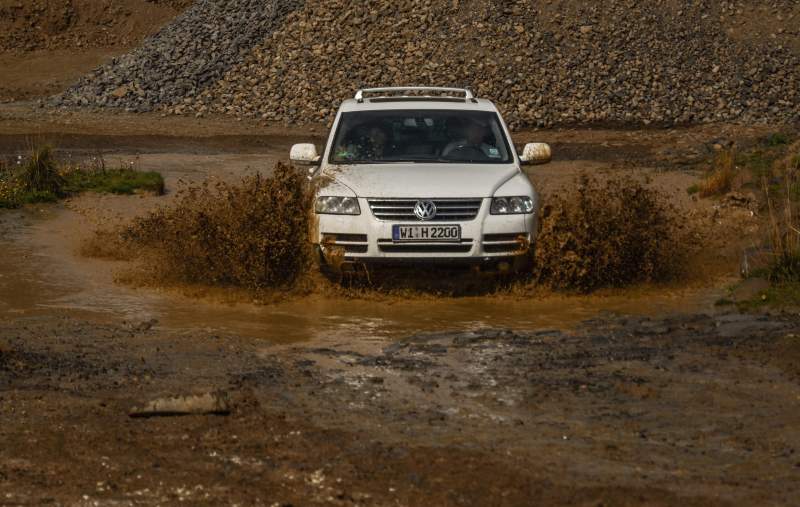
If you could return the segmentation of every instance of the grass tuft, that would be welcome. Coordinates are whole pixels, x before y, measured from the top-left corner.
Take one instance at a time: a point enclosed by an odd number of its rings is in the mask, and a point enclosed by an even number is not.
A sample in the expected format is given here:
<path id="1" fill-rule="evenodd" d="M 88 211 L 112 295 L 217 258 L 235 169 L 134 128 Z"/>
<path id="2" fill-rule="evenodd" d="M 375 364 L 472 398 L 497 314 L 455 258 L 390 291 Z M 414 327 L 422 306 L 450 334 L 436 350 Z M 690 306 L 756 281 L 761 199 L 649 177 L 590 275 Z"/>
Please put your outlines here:
<path id="1" fill-rule="evenodd" d="M 48 196 L 53 195 L 57 196 L 62 194 L 63 190 L 64 180 L 59 171 L 59 167 L 53 156 L 53 149 L 48 145 L 43 145 L 33 149 L 27 162 L 17 176 L 17 178 L 24 191 L 31 193 L 34 196 L 39 194 Z"/>
<path id="2" fill-rule="evenodd" d="M 794 282 L 777 284 L 769 287 L 763 294 L 756 296 L 749 300 L 737 302 L 736 307 L 741 311 L 754 311 L 769 307 L 772 308 L 786 309 L 791 308 L 795 309 L 800 307 L 800 283 Z"/>
<path id="3" fill-rule="evenodd" d="M 723 195 L 731 191 L 737 176 L 736 159 L 733 150 L 725 150 L 717 153 L 713 161 L 712 166 L 706 177 L 699 186 L 699 193 L 701 197 L 706 197 Z"/>
<path id="4" fill-rule="evenodd" d="M 694 185 L 686 190 L 690 195 L 698 192 L 701 197 L 710 197 L 719 196 L 742 189 L 750 191 L 758 191 L 764 178 L 771 182 L 781 177 L 775 170 L 784 156 L 792 150 L 789 144 L 791 140 L 789 135 L 782 133 L 774 133 L 760 140 L 759 144 L 747 150 L 739 152 L 729 149 L 716 153 L 703 179 L 698 185 Z"/>
<path id="5" fill-rule="evenodd" d="M 140 190 L 162 195 L 165 190 L 163 177 L 157 172 L 142 172 L 129 167 L 121 167 L 117 169 L 107 169 L 103 157 L 95 157 L 90 165 L 68 166 L 60 165 L 55 158 L 51 147 L 44 145 L 33 148 L 27 159 L 18 158 L 17 168 L 3 160 L 0 164 L 0 208 L 17 208 L 23 205 L 41 202 L 52 202 L 69 195 L 87 191 L 120 194 L 132 194 Z"/>
<path id="6" fill-rule="evenodd" d="M 77 193 L 83 191 L 129 195 L 139 190 L 151 192 L 157 195 L 163 195 L 165 190 L 164 180 L 160 173 L 151 171 L 145 172 L 127 168 L 105 170 L 85 169 L 71 170 L 65 174 L 65 189 L 71 193 Z"/>
<path id="7" fill-rule="evenodd" d="M 795 283 L 800 282 L 800 221 L 798 217 L 798 205 L 795 193 L 799 183 L 800 175 L 800 159 L 792 152 L 778 168 L 782 173 L 779 185 L 771 185 L 764 176 L 762 185 L 766 198 L 769 220 L 769 240 L 772 250 L 773 260 L 768 270 L 769 279 L 774 283 Z M 800 152 L 800 145 L 795 144 L 794 151 Z"/>
<path id="8" fill-rule="evenodd" d="M 784 133 L 778 132 L 770 134 L 763 142 L 769 147 L 775 147 L 790 144 L 789 136 Z"/>

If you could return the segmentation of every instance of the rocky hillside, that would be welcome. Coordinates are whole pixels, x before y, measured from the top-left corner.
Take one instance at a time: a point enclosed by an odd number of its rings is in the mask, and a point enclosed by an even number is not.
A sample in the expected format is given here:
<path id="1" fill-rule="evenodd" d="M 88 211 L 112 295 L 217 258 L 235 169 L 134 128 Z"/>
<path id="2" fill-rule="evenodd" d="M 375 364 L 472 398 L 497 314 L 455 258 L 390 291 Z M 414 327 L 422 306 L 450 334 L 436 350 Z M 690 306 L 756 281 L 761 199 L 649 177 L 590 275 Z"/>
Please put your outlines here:
<path id="1" fill-rule="evenodd" d="M 148 111 L 181 102 L 186 98 L 198 95 L 204 89 L 220 80 L 230 68 L 246 59 L 253 47 L 268 39 L 283 21 L 287 13 L 299 6 L 295 0 L 199 0 L 166 27 L 145 41 L 140 48 L 115 60 L 87 76 L 54 103 L 60 105 L 117 107 L 139 112 Z"/>
<path id="2" fill-rule="evenodd" d="M 769 2 L 708 0 L 653 2 L 618 0 L 586 3 L 575 0 L 530 1 L 496 0 L 370 0 L 359 4 L 327 0 L 241 0 L 201 0 L 138 50 L 93 73 L 56 100 L 57 104 L 119 107 L 139 111 L 158 109 L 175 114 L 223 114 L 289 123 L 328 122 L 339 102 L 360 86 L 422 84 L 470 86 L 480 95 L 497 101 L 513 127 L 583 124 L 686 124 L 722 121 L 783 123 L 800 121 L 800 3 L 794 0 L 773 0 Z"/>

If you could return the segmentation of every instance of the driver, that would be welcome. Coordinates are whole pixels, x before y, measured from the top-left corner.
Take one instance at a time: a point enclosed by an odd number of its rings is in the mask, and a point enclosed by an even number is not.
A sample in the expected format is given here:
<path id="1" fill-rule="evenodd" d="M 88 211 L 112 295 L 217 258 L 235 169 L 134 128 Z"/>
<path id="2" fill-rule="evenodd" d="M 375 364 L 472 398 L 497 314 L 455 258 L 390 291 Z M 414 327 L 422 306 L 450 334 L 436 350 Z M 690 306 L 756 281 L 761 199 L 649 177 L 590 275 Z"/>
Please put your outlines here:
<path id="1" fill-rule="evenodd" d="M 487 129 L 482 125 L 475 121 L 471 121 L 466 127 L 463 132 L 463 137 L 455 141 L 449 143 L 442 151 L 442 156 L 446 157 L 452 153 L 461 150 L 471 149 L 478 150 L 487 158 L 491 157 L 495 154 L 496 149 L 483 141 L 487 133 Z"/>

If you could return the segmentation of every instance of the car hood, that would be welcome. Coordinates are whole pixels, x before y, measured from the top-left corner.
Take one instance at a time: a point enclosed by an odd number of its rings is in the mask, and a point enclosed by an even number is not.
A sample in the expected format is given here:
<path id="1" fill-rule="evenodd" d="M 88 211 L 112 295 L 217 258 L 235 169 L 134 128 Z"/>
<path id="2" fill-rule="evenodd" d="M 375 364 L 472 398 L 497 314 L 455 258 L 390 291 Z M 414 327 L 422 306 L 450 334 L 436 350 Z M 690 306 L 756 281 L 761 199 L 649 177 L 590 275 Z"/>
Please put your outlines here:
<path id="1" fill-rule="evenodd" d="M 329 166 L 324 172 L 337 182 L 350 188 L 357 196 L 371 198 L 445 198 L 468 197 L 491 197 L 500 186 L 520 172 L 513 164 L 417 164 L 369 164 Z"/>

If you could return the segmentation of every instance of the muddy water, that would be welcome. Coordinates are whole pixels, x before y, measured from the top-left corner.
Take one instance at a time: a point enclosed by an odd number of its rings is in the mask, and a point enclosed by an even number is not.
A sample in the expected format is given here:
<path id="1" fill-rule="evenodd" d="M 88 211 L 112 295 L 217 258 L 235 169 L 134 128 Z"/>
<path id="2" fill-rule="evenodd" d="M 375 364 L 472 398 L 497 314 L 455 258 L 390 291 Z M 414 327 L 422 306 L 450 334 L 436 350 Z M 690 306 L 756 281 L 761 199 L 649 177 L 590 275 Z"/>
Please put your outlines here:
<path id="1" fill-rule="evenodd" d="M 288 343 L 301 341 L 384 340 L 424 331 L 465 330 L 491 326 L 521 329 L 570 326 L 603 313 L 658 315 L 668 313 L 713 311 L 713 302 L 720 297 L 719 289 L 645 289 L 604 296 L 578 297 L 549 296 L 533 298 L 495 297 L 371 301 L 327 298 L 318 295 L 265 306 L 241 303 L 233 305 L 145 289 L 135 289 L 113 282 L 121 265 L 84 258 L 77 253 L 83 237 L 106 224 L 145 213 L 150 208 L 164 203 L 164 198 L 99 196 L 86 193 L 70 203 L 36 207 L 22 212 L 0 212 L 0 318 L 58 312 L 103 320 L 141 322 L 156 319 L 161 327 L 186 330 L 209 329 L 257 337 L 272 342 Z M 206 146 L 208 139 L 199 145 L 184 146 L 179 153 L 163 148 L 157 152 L 142 140 L 125 139 L 138 148 L 126 151 L 124 143 L 105 156 L 108 166 L 133 165 L 144 170 L 160 170 L 172 192 L 184 182 L 198 182 L 210 177 L 235 180 L 254 170 L 268 170 L 289 151 L 288 139 L 258 141 L 244 151 L 239 144 L 224 150 Z M 579 170 L 598 170 L 597 161 L 562 161 L 532 169 L 531 177 L 543 193 L 564 184 Z M 669 181 L 670 186 L 684 189 L 689 181 Z M 80 152 L 94 145 L 84 142 L 74 147 Z"/>
<path id="2" fill-rule="evenodd" d="M 183 330 L 189 333 L 194 329 L 251 336 L 275 343 L 305 342 L 334 343 L 346 340 L 383 341 L 419 332 L 454 330 L 472 330 L 487 327 L 522 329 L 549 327 L 567 328 L 585 320 L 605 314 L 659 315 L 672 313 L 713 311 L 713 302 L 720 297 L 720 290 L 706 288 L 673 290 L 642 289 L 601 296 L 567 296 L 551 295 L 533 298 L 507 296 L 497 297 L 393 299 L 374 301 L 325 297 L 314 295 L 268 305 L 221 303 L 147 289 L 135 289 L 114 282 L 115 273 L 122 267 L 117 263 L 87 259 L 78 254 L 82 233 L 90 227 L 75 226 L 82 220 L 77 213 L 60 205 L 50 205 L 27 211 L 7 213 L 0 218 L 0 229 L 4 252 L 0 259 L 0 317 L 32 315 L 55 312 L 94 319 L 137 323 L 156 319 L 160 327 Z"/>

